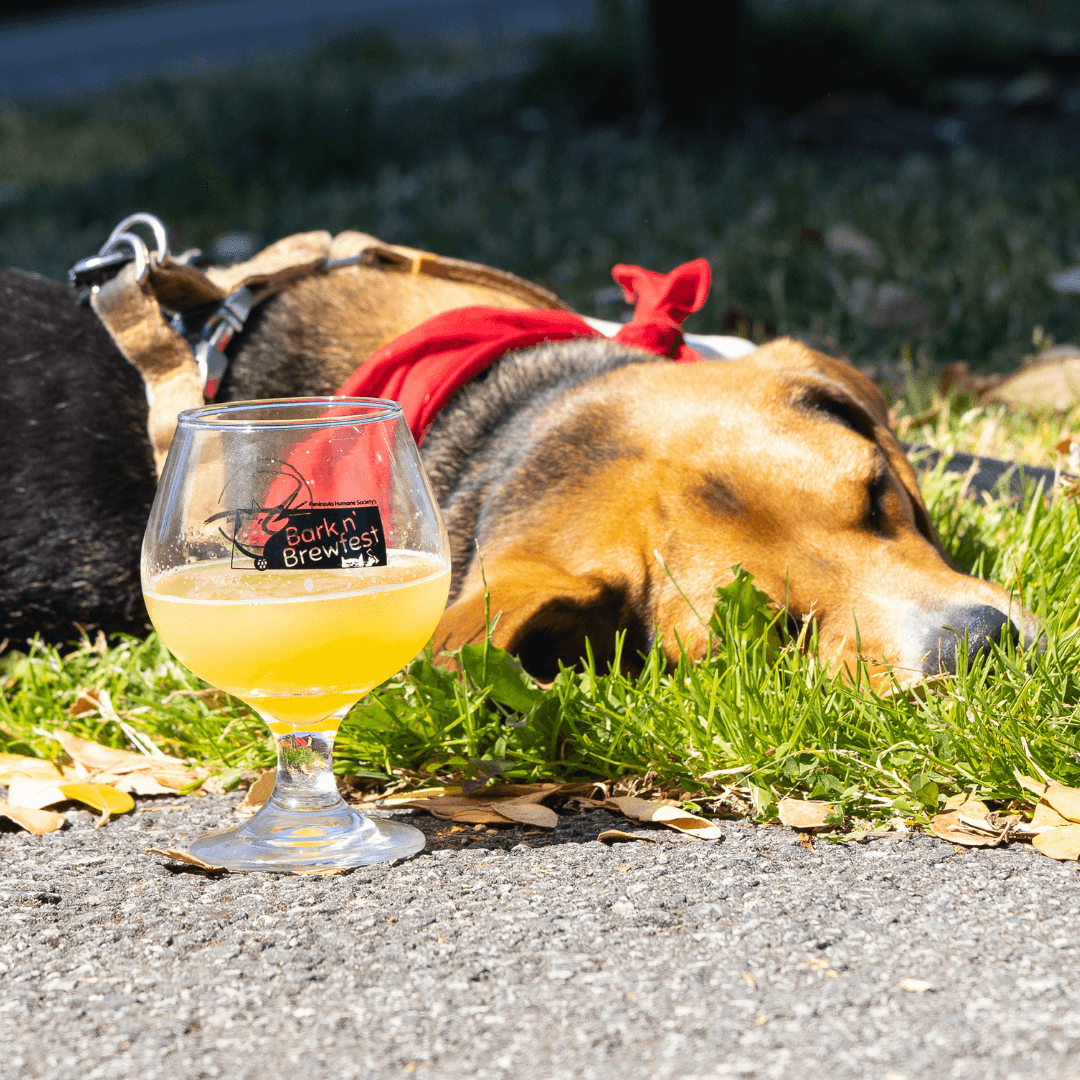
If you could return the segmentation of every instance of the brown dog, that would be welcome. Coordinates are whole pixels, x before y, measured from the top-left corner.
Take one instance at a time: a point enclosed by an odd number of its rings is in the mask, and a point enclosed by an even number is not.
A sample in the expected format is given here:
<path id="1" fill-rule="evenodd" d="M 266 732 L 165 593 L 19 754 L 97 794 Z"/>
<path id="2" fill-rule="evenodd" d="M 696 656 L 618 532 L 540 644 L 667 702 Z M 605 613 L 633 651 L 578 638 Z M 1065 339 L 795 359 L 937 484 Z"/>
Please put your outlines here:
<path id="1" fill-rule="evenodd" d="M 484 596 L 476 545 L 483 557 L 493 612 L 502 612 L 494 637 L 542 678 L 582 656 L 586 637 L 601 660 L 612 655 L 615 631 L 626 630 L 630 655 L 660 634 L 672 657 L 680 640 L 700 654 L 715 590 L 741 564 L 792 618 L 815 617 L 823 654 L 853 667 L 858 642 L 877 673 L 891 663 L 907 674 L 953 668 L 958 631 L 974 653 L 1009 625 L 1030 644 L 1038 627 L 1000 588 L 957 573 L 945 560 L 878 390 L 849 366 L 788 341 L 776 341 L 743 360 L 678 364 L 608 341 L 580 340 L 509 354 L 455 396 L 431 429 L 422 449 L 451 535 L 455 568 L 451 601 L 436 634 L 439 649 L 477 639 L 484 631 Z M 0 635 L 17 641 L 40 629 L 55 640 L 71 638 L 75 619 L 88 628 L 145 630 L 137 567 L 139 543 L 153 493 L 153 471 L 140 383 L 89 310 L 77 307 L 63 286 L 14 271 L 0 271 L 6 302 L 0 314 L 5 382 L 0 495 L 7 510 L 0 533 Z M 268 303 L 242 342 L 220 396 L 223 400 L 332 391 L 378 345 L 434 311 L 459 303 L 494 302 L 471 287 L 357 267 L 296 284 Z"/>
<path id="2" fill-rule="evenodd" d="M 461 392 L 430 430 L 423 452 L 455 546 L 451 600 L 436 633 L 436 648 L 451 649 L 485 634 L 485 578 L 492 614 L 501 613 L 493 637 L 542 679 L 579 660 L 587 637 L 601 660 L 612 656 L 615 631 L 626 630 L 630 648 L 643 649 L 657 632 L 673 659 L 681 642 L 698 656 L 704 651 L 715 591 L 739 564 L 795 620 L 816 619 L 822 654 L 854 670 L 861 654 L 875 677 L 893 667 L 901 679 L 955 668 L 958 634 L 973 656 L 1008 627 L 1030 645 L 1038 634 L 1037 622 L 999 587 L 960 573 L 949 564 L 931 525 L 911 467 L 889 426 L 885 399 L 873 384 L 849 365 L 782 338 L 742 360 L 676 364 L 609 342 L 579 341 L 510 354 L 486 380 Z"/>

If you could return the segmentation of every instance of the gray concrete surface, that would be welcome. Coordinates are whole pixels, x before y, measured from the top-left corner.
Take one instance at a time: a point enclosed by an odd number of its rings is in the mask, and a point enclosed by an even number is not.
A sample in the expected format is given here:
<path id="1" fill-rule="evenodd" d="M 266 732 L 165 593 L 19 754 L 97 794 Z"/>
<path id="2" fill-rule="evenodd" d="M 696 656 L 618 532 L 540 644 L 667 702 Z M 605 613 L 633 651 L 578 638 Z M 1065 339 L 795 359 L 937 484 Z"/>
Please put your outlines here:
<path id="1" fill-rule="evenodd" d="M 168 868 L 143 848 L 178 843 L 228 818 L 235 795 L 142 802 L 135 813 L 97 830 L 89 813 L 76 810 L 65 830 L 42 839 L 11 831 L 0 834 L 0 1073 L 3 1077 L 344 1078 L 421 1077 L 534 1080 L 649 1076 L 650 1080 L 713 1080 L 717 1078 L 1060 1078 L 1080 1076 L 1080 891 L 1076 864 L 1058 864 L 1019 844 L 1008 850 L 961 852 L 930 837 L 804 850 L 789 830 L 724 822 L 725 839 L 712 845 L 649 829 L 658 842 L 605 847 L 592 838 L 616 821 L 603 812 L 564 819 L 554 834 L 463 834 L 425 815 L 410 818 L 430 834 L 429 851 L 401 864 L 366 868 L 332 878 L 241 875 L 212 878 Z M 900 988 L 910 978 L 931 985 L 922 993 Z"/>

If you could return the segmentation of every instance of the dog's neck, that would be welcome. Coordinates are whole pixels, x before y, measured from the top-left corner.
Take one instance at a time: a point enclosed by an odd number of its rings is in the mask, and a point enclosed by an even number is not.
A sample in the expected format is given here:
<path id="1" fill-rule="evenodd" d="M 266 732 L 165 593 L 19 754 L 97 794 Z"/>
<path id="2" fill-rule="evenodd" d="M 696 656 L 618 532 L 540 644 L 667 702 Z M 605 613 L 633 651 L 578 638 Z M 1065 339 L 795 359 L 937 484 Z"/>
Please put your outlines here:
<path id="1" fill-rule="evenodd" d="M 576 388 L 600 376 L 633 363 L 656 363 L 656 355 L 602 339 L 578 339 L 546 344 L 506 355 L 457 392 L 430 428 L 422 446 L 422 458 L 451 536 L 453 565 L 451 601 L 475 555 L 477 528 L 487 490 L 493 481 L 505 482 L 509 455 L 531 444 L 544 425 L 540 417 L 550 406 Z"/>

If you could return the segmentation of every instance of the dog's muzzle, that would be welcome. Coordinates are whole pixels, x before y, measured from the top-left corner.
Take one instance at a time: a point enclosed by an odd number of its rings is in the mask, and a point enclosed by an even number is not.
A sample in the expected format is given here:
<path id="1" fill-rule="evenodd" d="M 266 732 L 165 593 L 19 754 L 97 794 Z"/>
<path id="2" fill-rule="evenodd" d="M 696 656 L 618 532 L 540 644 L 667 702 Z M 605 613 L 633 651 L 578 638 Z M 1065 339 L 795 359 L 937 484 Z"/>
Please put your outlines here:
<path id="1" fill-rule="evenodd" d="M 991 643 L 1000 643 L 1010 638 L 1014 644 L 1022 643 L 1021 633 L 1007 614 L 988 604 L 951 609 L 937 628 L 928 631 L 921 650 L 924 655 L 922 671 L 929 675 L 944 673 L 956 674 L 958 655 L 965 651 L 969 663 L 990 651 Z"/>

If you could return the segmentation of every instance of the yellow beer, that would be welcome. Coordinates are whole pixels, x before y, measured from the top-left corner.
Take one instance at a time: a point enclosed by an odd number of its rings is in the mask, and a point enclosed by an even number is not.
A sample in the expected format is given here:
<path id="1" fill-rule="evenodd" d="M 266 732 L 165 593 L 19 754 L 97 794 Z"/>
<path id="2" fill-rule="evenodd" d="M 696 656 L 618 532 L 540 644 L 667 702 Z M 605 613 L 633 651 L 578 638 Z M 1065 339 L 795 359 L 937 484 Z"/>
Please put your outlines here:
<path id="1" fill-rule="evenodd" d="M 402 667 L 426 644 L 442 613 L 449 590 L 449 566 L 435 558 L 411 552 L 390 551 L 387 566 L 325 570 L 239 570 L 222 561 L 191 564 L 159 575 L 143 595 L 155 628 L 174 654 L 200 677 L 258 709 L 277 736 L 296 730 L 335 730 L 340 720 L 331 714 L 352 703 Z"/>

